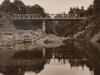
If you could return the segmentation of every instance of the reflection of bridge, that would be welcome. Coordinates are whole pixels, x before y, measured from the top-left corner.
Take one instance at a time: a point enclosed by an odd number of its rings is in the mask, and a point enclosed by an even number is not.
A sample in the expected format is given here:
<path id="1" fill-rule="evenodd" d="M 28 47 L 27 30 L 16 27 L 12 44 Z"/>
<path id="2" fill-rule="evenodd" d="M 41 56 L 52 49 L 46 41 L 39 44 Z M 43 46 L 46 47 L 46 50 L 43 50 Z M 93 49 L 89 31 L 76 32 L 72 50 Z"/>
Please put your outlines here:
<path id="1" fill-rule="evenodd" d="M 39 49 L 35 49 L 31 51 L 23 51 L 7 50 L 0 50 L 0 72 L 5 73 L 5 75 L 24 75 L 24 72 L 28 71 L 32 71 L 37 73 L 42 72 L 40 71 L 44 69 L 44 65 L 47 63 L 51 64 L 50 63 L 51 59 L 56 59 L 60 60 L 58 62 L 62 61 L 63 58 L 63 62 L 66 64 L 65 62 L 67 58 L 68 62 L 69 60 L 70 65 L 75 66 L 83 66 L 85 65 L 92 69 L 94 69 L 95 74 L 93 75 L 99 75 L 100 69 L 100 62 L 99 64 L 100 60 L 99 61 L 100 57 L 100 52 L 96 51 L 93 51 L 96 49 L 93 47 L 87 47 L 87 43 L 86 46 L 82 46 L 78 44 L 76 44 L 80 46 L 79 47 L 73 46 L 73 43 L 72 45 L 67 44 L 66 48 L 65 46 L 63 46 L 55 48 L 49 48 Z M 97 73 L 99 74 L 96 74 Z"/>

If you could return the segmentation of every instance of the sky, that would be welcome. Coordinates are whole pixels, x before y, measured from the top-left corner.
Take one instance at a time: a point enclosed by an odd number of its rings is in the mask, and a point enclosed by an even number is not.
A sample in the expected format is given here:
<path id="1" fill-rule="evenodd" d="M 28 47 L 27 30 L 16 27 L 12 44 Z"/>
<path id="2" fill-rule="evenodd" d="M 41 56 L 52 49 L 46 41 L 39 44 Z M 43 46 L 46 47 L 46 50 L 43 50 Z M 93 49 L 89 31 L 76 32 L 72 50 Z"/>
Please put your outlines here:
<path id="1" fill-rule="evenodd" d="M 89 6 L 89 5 L 93 3 L 93 0 L 20 0 L 22 1 L 27 5 L 31 5 L 31 6 L 35 4 L 39 4 L 41 6 L 45 9 L 45 12 L 53 14 L 65 12 L 67 13 L 69 11 L 70 7 L 77 7 L 81 8 L 79 7 L 84 6 L 86 10 Z M 3 0 L 0 0 L 0 2 L 1 4 Z M 9 0 L 12 1 L 14 0 Z"/>

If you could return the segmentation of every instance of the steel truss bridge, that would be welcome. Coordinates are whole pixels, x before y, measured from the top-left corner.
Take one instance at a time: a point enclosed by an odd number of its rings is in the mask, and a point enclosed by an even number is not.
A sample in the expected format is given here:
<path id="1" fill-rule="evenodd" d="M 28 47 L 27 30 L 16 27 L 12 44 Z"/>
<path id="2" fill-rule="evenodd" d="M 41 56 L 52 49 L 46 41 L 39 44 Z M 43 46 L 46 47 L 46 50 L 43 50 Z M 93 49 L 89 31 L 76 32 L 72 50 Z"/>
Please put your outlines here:
<path id="1" fill-rule="evenodd" d="M 48 14 L 47 16 L 43 17 L 39 14 L 12 14 L 11 16 L 10 14 L 10 19 L 16 20 L 19 19 L 28 19 L 41 20 L 86 20 L 88 18 L 84 17 L 81 17 L 76 14 Z"/>
<path id="2" fill-rule="evenodd" d="M 71 21 L 69 22 L 74 21 L 76 22 L 81 21 L 86 21 L 87 19 L 87 17 L 80 17 L 79 15 L 75 14 L 48 14 L 47 16 L 43 17 L 39 14 L 13 14 L 9 16 L 11 20 L 11 21 L 16 20 L 42 20 L 42 29 L 43 33 L 46 33 L 46 21 L 69 21 L 67 22 Z"/>

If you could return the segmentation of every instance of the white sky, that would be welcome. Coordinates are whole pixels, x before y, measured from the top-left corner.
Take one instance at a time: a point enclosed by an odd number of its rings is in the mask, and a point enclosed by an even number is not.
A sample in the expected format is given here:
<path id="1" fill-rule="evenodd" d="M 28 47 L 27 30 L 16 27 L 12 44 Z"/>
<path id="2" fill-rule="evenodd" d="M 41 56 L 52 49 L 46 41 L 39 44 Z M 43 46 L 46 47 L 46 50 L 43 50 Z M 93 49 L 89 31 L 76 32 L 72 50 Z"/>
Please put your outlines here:
<path id="1" fill-rule="evenodd" d="M 86 10 L 89 6 L 89 5 L 93 3 L 93 0 L 21 0 L 27 5 L 31 5 L 38 4 L 42 6 L 45 10 L 46 12 L 51 13 L 56 13 L 65 12 L 63 11 L 68 12 L 70 7 L 77 7 L 78 6 L 79 7 L 84 6 Z M 2 1 L 4 0 L 0 0 L 0 4 Z M 14 0 L 10 0 L 12 1 Z"/>

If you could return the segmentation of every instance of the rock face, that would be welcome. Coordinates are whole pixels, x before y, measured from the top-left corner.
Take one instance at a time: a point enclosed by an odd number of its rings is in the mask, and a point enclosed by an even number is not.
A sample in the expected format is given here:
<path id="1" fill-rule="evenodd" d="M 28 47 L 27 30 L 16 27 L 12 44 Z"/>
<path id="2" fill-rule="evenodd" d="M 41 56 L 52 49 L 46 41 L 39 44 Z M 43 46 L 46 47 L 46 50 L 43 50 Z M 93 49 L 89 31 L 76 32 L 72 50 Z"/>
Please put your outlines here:
<path id="1" fill-rule="evenodd" d="M 46 34 L 45 36 L 36 41 L 36 43 L 38 43 L 40 45 L 48 47 L 49 45 L 49 47 L 52 46 L 53 48 L 53 44 L 55 46 L 56 45 L 57 46 L 62 45 L 64 40 L 65 40 L 64 37 L 58 37 L 54 35 L 50 34 Z"/>
<path id="2" fill-rule="evenodd" d="M 96 42 L 94 41 L 100 42 L 100 32 L 96 34 L 95 34 L 91 40 L 91 41 Z"/>
<path id="3" fill-rule="evenodd" d="M 39 31 L 25 30 L 19 30 L 14 33 L 15 34 L 11 33 L 7 34 L 7 33 L 1 35 L 0 46 L 9 46 L 7 45 L 12 46 L 16 44 L 30 44 L 38 46 L 47 47 L 53 47 L 57 46 L 55 47 L 62 45 L 64 40 L 67 39 L 63 37 L 59 37 L 51 34 L 43 34 L 43 33 Z"/>

